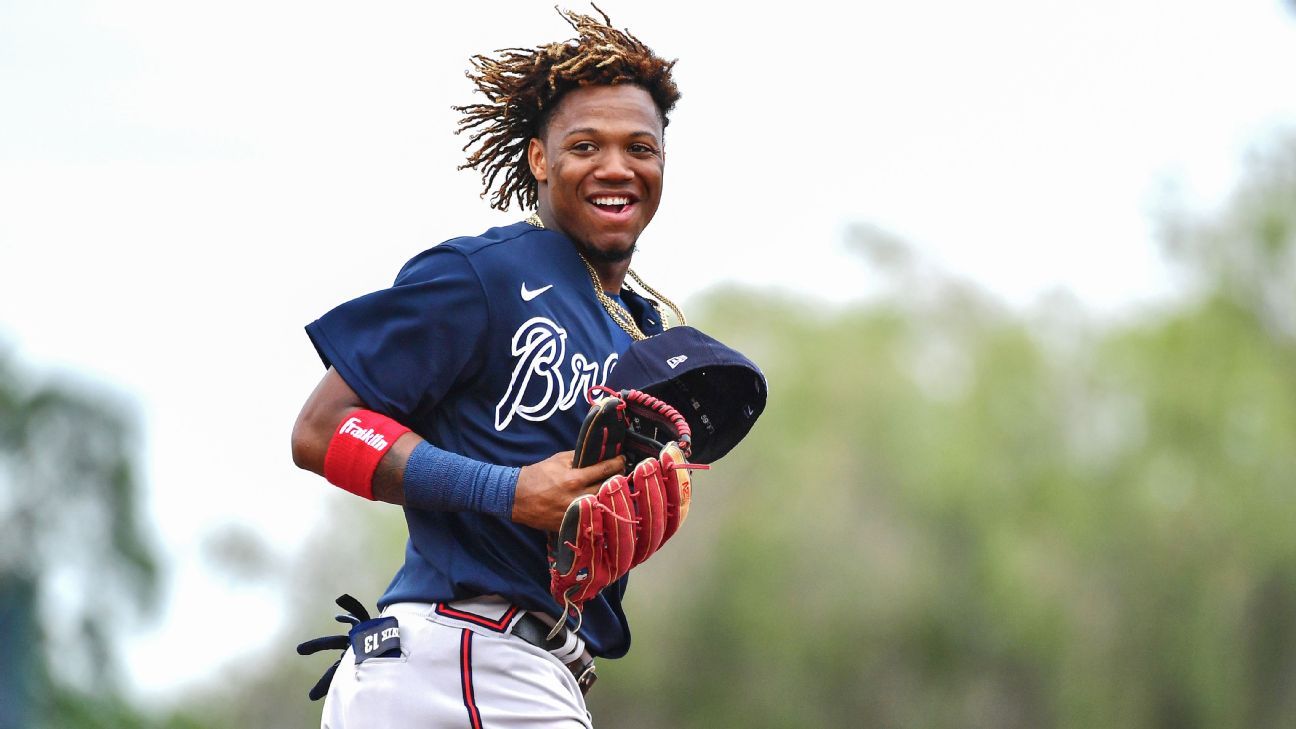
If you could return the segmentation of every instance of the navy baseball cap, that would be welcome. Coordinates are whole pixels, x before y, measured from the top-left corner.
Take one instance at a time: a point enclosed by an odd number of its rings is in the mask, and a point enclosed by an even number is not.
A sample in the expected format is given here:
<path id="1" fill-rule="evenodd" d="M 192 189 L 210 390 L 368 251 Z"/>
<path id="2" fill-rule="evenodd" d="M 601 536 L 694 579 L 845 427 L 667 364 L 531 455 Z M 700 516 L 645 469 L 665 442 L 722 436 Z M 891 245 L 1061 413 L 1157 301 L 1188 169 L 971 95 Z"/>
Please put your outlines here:
<path id="1" fill-rule="evenodd" d="M 767 396 L 767 383 L 761 370 L 747 357 L 690 326 L 675 326 L 661 333 L 633 343 L 622 355 L 606 381 L 607 387 L 616 390 L 631 388 L 643 391 L 678 409 L 692 428 L 692 463 L 709 464 L 725 455 L 745 437 L 765 407 Z"/>

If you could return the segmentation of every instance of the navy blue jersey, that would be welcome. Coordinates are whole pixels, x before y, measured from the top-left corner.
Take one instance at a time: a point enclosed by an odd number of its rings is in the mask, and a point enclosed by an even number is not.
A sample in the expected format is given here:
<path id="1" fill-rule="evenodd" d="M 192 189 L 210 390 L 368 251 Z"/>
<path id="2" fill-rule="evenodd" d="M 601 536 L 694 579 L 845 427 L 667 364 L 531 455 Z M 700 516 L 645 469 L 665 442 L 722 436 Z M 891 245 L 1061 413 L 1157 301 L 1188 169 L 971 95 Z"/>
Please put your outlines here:
<path id="1" fill-rule="evenodd" d="M 371 409 L 392 417 L 438 447 L 482 461 L 509 466 L 525 466 L 571 448 L 588 407 L 585 395 L 590 386 L 602 384 L 631 339 L 611 318 L 596 297 L 591 278 L 573 243 L 560 233 L 519 223 L 471 237 L 453 239 L 417 255 L 403 267 L 392 286 L 339 305 L 305 328 L 326 366 L 332 366 Z M 444 601 L 497 593 L 526 608 L 558 616 L 562 612 L 549 593 L 545 533 L 498 518 L 473 512 L 435 512 L 405 507 L 409 536 L 404 563 L 378 604 Z M 624 579 L 584 606 L 581 632 L 593 654 L 613 658 L 625 654 L 631 637 L 621 605 Z M 661 331 L 660 317 L 645 299 L 623 287 L 621 299 L 647 335 Z"/>

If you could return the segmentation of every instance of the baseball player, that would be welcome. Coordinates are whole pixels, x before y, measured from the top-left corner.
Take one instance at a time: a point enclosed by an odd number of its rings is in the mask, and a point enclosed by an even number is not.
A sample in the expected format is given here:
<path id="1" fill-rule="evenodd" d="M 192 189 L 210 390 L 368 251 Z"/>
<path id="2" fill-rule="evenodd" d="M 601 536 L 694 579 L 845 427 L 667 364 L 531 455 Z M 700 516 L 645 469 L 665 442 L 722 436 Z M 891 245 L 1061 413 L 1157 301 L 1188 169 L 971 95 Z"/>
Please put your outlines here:
<path id="1" fill-rule="evenodd" d="M 378 602 L 381 617 L 359 615 L 326 696 L 322 727 L 590 726 L 583 695 L 593 681 L 593 657 L 620 657 L 629 649 L 630 633 L 623 607 L 624 577 L 584 604 L 579 629 L 550 595 L 545 535 L 558 529 L 567 505 L 626 467 L 621 457 L 574 469 L 570 447 L 588 408 L 584 393 L 603 382 L 631 342 L 664 330 L 658 303 L 625 285 L 627 273 L 648 295 L 663 300 L 628 270 L 637 240 L 656 212 L 662 191 L 667 119 L 679 96 L 669 63 L 606 18 L 562 12 L 578 36 L 568 41 L 474 57 L 469 75 L 486 100 L 459 108 L 471 151 L 465 167 L 479 171 L 493 207 L 506 211 L 512 201 L 535 212 L 522 222 L 447 241 L 413 257 L 389 287 L 341 304 L 305 328 L 328 370 L 298 415 L 292 438 L 294 462 L 357 496 L 404 506 L 409 535 L 403 564 Z"/>

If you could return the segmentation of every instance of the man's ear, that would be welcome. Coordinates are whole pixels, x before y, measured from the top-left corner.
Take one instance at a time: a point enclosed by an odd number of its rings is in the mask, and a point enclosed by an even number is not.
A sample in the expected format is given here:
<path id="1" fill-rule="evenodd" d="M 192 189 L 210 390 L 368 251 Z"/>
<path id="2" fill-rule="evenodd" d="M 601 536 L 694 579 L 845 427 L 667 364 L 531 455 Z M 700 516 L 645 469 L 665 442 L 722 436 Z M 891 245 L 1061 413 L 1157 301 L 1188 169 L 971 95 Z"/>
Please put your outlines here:
<path id="1" fill-rule="evenodd" d="M 538 138 L 534 137 L 530 139 L 527 154 L 529 166 L 532 174 L 539 184 L 547 182 L 547 161 L 543 142 Z"/>

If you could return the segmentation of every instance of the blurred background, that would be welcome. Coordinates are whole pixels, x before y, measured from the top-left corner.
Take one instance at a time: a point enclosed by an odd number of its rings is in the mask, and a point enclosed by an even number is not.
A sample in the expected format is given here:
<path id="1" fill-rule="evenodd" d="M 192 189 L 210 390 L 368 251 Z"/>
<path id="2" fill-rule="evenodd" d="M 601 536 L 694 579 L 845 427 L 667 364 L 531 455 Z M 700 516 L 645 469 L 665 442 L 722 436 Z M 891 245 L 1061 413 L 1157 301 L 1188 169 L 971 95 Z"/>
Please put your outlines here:
<path id="1" fill-rule="evenodd" d="M 600 727 L 1296 727 L 1296 96 L 1296 8 L 1279 0 L 914 2 L 873 7 L 806 2 L 768 11 L 740 5 L 608 0 L 602 7 L 677 65 L 683 97 L 668 132 L 666 198 L 636 257 L 636 270 L 683 305 L 692 322 L 757 360 L 772 386 L 768 409 L 749 440 L 698 480 L 688 528 L 632 578 L 633 651 L 603 665 L 590 704 Z M 332 597 L 348 591 L 372 605 L 399 563 L 405 530 L 398 509 L 361 502 L 292 467 L 287 438 L 298 409 L 323 372 L 301 327 L 337 303 L 388 284 L 406 258 L 441 240 L 521 218 L 488 210 L 462 160 L 451 105 L 472 100 L 464 71 L 470 54 L 570 37 L 548 5 L 507 1 L 478 9 L 411 2 L 183 1 L 0 2 L 0 727 L 316 727 L 306 692 L 333 657 L 296 657 L 297 642 L 334 630 Z"/>

